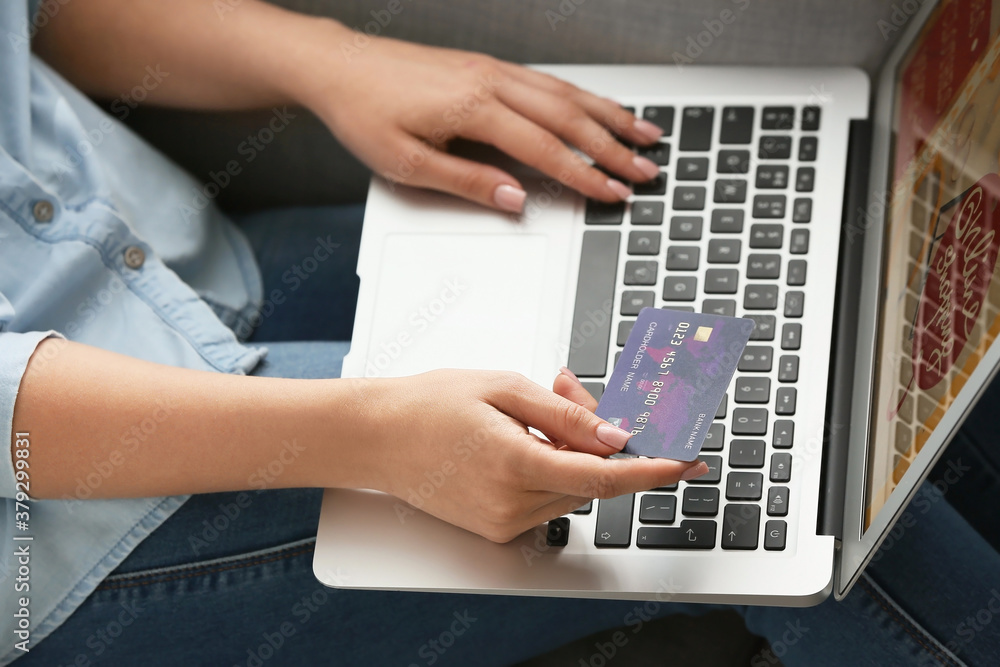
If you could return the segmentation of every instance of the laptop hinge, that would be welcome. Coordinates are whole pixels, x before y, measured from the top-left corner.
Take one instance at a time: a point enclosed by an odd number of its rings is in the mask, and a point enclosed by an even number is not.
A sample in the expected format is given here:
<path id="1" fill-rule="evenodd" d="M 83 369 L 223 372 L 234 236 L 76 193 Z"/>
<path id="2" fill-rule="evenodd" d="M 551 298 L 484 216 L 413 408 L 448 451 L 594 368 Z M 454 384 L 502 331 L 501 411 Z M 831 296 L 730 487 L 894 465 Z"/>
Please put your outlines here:
<path id="1" fill-rule="evenodd" d="M 839 544 L 842 537 L 849 429 L 857 338 L 858 309 L 861 281 L 869 176 L 872 123 L 867 120 L 851 120 L 841 227 L 842 234 L 838 264 L 837 285 L 833 324 L 833 348 L 830 360 L 828 391 L 821 479 L 818 534 L 834 536 Z"/>

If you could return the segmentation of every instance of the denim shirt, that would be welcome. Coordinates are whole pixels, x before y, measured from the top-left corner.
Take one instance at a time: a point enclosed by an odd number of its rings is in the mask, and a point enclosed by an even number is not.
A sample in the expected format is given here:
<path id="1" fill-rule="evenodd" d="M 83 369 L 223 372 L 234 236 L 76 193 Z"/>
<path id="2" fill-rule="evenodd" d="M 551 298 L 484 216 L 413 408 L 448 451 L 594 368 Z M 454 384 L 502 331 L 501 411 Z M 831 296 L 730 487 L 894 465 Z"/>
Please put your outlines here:
<path id="1" fill-rule="evenodd" d="M 258 363 L 265 351 L 242 346 L 228 326 L 249 319 L 261 302 L 261 280 L 248 244 L 239 231 L 200 196 L 200 186 L 112 117 L 106 114 L 30 53 L 30 38 L 45 15 L 34 18 L 38 0 L 0 1 L 0 439 L 4 443 L 0 463 L 0 501 L 7 506 L 0 519 L 0 665 L 9 663 L 58 627 L 132 549 L 186 500 L 182 497 L 101 501 L 88 499 L 142 442 L 132 434 L 146 424 L 123 426 L 122 439 L 93 461 L 90 471 L 82 471 L 73 492 L 61 500 L 29 501 L 31 424 L 19 424 L 29 435 L 11 444 L 13 410 L 22 375 L 40 340 L 59 337 L 172 366 L 244 374 Z M 135 84 L 149 90 L 170 74 L 154 63 Z M 28 469 L 15 471 L 8 447 L 27 450 Z M 120 118 L 130 111 L 133 98 L 123 98 L 111 107 Z M 48 3 L 43 11 L 58 11 L 60 3 Z M 38 363 L 48 361 L 39 349 Z"/>

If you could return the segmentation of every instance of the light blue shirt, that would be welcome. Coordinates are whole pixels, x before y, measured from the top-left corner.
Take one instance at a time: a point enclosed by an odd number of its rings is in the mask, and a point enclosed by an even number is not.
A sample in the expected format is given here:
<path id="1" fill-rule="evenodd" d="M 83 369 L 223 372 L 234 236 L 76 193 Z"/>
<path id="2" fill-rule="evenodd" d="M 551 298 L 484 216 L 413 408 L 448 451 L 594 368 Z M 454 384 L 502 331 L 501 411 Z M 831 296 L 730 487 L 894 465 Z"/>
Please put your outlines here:
<path id="1" fill-rule="evenodd" d="M 141 443 L 130 428 L 81 474 L 75 491 L 64 500 L 28 501 L 27 516 L 16 502 L 18 480 L 8 451 L 15 400 L 23 373 L 39 342 L 53 335 L 171 366 L 245 374 L 258 363 L 265 351 L 242 346 L 228 327 L 250 318 L 261 301 L 261 280 L 248 245 L 238 230 L 201 197 L 199 185 L 29 53 L 38 0 L 0 1 L 0 443 L 0 499 L 7 507 L 0 520 L 0 665 L 23 655 L 15 631 L 28 613 L 29 649 L 58 627 L 133 548 L 186 500 L 182 497 L 107 501 L 86 500 Z M 170 74 L 154 64 L 140 85 L 153 86 Z M 20 424 L 28 433 L 26 449 L 31 450 L 31 424 Z M 130 107 L 121 103 L 111 108 L 127 113 Z"/>

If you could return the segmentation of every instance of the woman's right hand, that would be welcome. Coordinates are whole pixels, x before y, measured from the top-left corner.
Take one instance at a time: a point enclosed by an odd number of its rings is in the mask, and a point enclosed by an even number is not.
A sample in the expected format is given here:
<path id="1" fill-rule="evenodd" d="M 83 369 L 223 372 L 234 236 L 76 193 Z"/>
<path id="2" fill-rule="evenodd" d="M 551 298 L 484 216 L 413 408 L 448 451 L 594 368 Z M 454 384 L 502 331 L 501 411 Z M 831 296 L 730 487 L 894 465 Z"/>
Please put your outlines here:
<path id="1" fill-rule="evenodd" d="M 568 370 L 557 376 L 552 392 L 515 373 L 453 370 L 442 370 L 411 377 L 375 381 L 370 387 L 379 387 L 366 422 L 377 426 L 359 447 L 368 461 L 369 486 L 393 495 L 437 517 L 497 542 L 506 542 L 529 529 L 564 514 L 596 498 L 607 498 L 675 483 L 708 472 L 704 463 L 642 458 L 607 458 L 622 449 L 630 434 L 595 416 L 596 402 Z M 530 433 L 528 426 L 547 435 L 547 440 Z"/>

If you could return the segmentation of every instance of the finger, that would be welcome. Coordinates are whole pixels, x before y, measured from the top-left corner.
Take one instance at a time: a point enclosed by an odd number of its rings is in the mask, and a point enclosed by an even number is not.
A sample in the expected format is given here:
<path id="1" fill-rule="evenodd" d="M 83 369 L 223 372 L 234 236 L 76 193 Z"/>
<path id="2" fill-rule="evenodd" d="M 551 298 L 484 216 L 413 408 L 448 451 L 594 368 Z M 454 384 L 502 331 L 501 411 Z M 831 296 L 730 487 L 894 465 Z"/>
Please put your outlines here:
<path id="1" fill-rule="evenodd" d="M 592 501 L 594 499 L 575 496 L 560 496 L 559 499 L 550 502 L 535 510 L 528 516 L 528 520 L 533 527 L 570 513 Z"/>
<path id="2" fill-rule="evenodd" d="M 539 450 L 539 455 L 529 471 L 528 486 L 573 496 L 597 498 L 608 498 L 673 484 L 682 479 L 692 479 L 708 472 L 707 466 L 702 462 L 683 462 L 666 459 L 640 458 L 602 458 L 568 450 Z"/>
<path id="3" fill-rule="evenodd" d="M 499 382 L 494 392 L 487 397 L 490 403 L 499 410 L 524 425 L 541 431 L 554 443 L 563 443 L 580 452 L 586 452 L 600 456 L 608 456 L 621 450 L 632 434 L 620 429 L 599 418 L 591 411 L 574 402 L 545 389 L 521 376 L 513 376 L 509 382 Z M 544 448 L 548 452 L 554 452 L 552 448 Z"/>
<path id="4" fill-rule="evenodd" d="M 463 132 L 464 137 L 492 145 L 511 156 L 589 197 L 606 202 L 622 201 L 631 195 L 631 190 L 620 181 L 610 178 L 589 164 L 571 150 L 555 135 L 516 112 L 500 101 L 482 109 L 476 117 L 476 122 L 467 124 Z"/>
<path id="5" fill-rule="evenodd" d="M 560 373 L 555 379 L 553 385 L 553 391 L 557 394 L 572 401 L 593 412 L 596 411 L 598 403 L 591 394 L 582 384 L 580 380 L 568 368 L 564 367 L 560 369 Z"/>
<path id="6" fill-rule="evenodd" d="M 572 99 L 582 106 L 593 118 L 601 123 L 615 134 L 633 143 L 646 145 L 658 140 L 664 132 L 660 127 L 646 120 L 637 118 L 613 100 L 595 95 L 563 80 L 542 72 L 510 63 L 500 62 L 503 71 L 513 79 L 535 86 L 558 96 Z"/>
<path id="7" fill-rule="evenodd" d="M 551 131 L 558 136 L 584 152 L 598 163 L 632 181 L 647 181 L 659 175 L 659 167 L 649 159 L 635 154 L 620 143 L 580 105 L 573 101 L 513 80 L 498 91 L 499 98 L 512 109 L 538 125 Z"/>
<path id="8" fill-rule="evenodd" d="M 522 213 L 527 193 L 518 181 L 501 169 L 455 156 L 436 149 L 432 149 L 415 138 L 410 137 L 405 140 L 408 155 L 422 155 L 421 164 L 413 166 L 413 173 L 402 181 L 406 184 L 446 192 L 491 208 L 514 213 Z M 387 178 L 394 178 L 390 173 Z"/>

